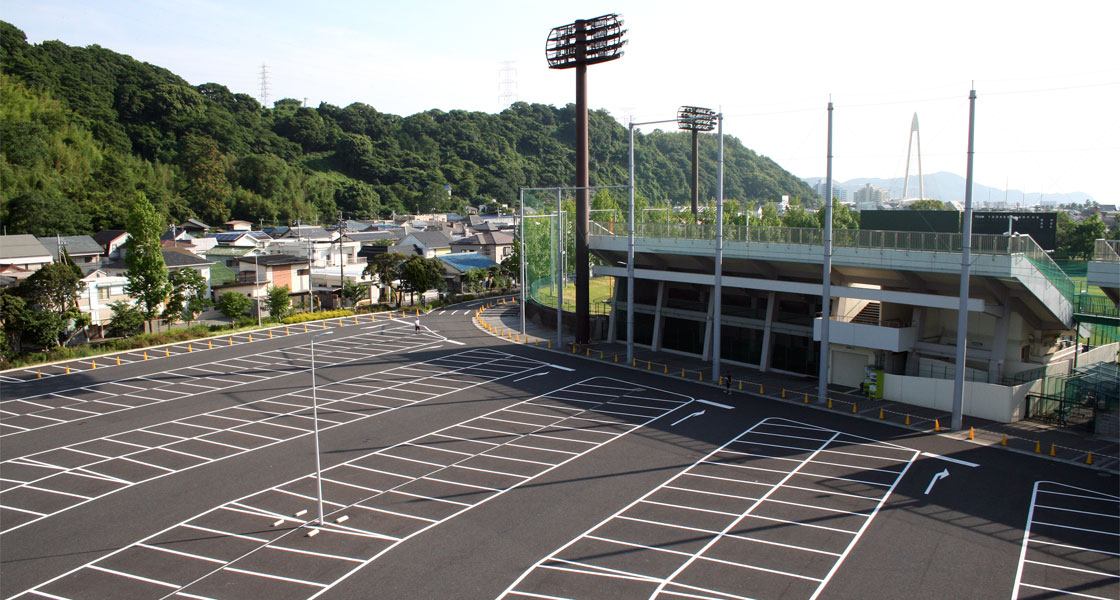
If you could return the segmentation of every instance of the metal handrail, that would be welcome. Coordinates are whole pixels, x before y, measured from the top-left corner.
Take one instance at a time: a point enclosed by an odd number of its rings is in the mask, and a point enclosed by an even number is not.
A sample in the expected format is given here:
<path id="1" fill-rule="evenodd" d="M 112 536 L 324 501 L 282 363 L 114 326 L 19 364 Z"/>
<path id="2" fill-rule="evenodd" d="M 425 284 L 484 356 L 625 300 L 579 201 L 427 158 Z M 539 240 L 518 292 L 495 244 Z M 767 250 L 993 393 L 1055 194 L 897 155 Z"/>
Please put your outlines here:
<path id="1" fill-rule="evenodd" d="M 888 249 L 942 253 L 960 253 L 962 248 L 962 233 L 856 230 L 833 230 L 833 247 L 849 248 Z M 1047 280 L 1051 282 L 1068 301 L 1074 302 L 1075 285 L 1065 273 L 1031 237 L 1026 235 L 972 234 L 971 253 L 993 255 L 1020 255 L 1028 259 Z M 815 228 L 724 226 L 724 241 L 769 244 L 823 245 L 823 229 Z M 640 237 L 653 237 L 704 240 L 714 239 L 716 234 L 715 224 L 675 223 L 635 223 L 635 234 Z M 604 230 L 603 235 L 622 235 Z"/>

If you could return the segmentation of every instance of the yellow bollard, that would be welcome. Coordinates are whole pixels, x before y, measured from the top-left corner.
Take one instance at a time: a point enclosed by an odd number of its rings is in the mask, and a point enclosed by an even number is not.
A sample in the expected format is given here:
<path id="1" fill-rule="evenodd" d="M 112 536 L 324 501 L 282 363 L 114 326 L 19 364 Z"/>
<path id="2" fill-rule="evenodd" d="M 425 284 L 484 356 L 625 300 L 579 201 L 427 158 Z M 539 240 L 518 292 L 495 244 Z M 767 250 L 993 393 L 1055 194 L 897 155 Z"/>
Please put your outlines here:
<path id="1" fill-rule="evenodd" d="M 970 426 L 969 434 L 967 438 L 971 440 L 975 439 L 974 432 L 974 428 Z"/>
<path id="2" fill-rule="evenodd" d="M 833 407 L 833 402 L 831 398 L 828 399 L 827 408 L 832 409 Z"/>
<path id="3" fill-rule="evenodd" d="M 910 425 L 911 423 L 910 416 L 911 415 L 907 414 L 905 420 L 905 425 Z"/>
<path id="4" fill-rule="evenodd" d="M 1006 434 L 1003 434 L 1002 437 L 1001 442 L 1001 446 L 1007 446 L 1007 438 Z"/>
<path id="5" fill-rule="evenodd" d="M 852 408 L 852 413 L 854 414 L 858 414 L 857 408 L 857 404 L 855 403 L 853 403 Z"/>
<path id="6" fill-rule="evenodd" d="M 884 410 L 881 408 L 879 412 L 878 418 L 881 420 L 884 419 Z"/>
<path id="7" fill-rule="evenodd" d="M 1036 441 L 1036 444 L 1035 453 L 1040 454 L 1041 452 L 1041 446 L 1039 441 Z"/>
<path id="8" fill-rule="evenodd" d="M 1092 458 L 1092 454 L 1090 451 L 1087 456 L 1086 463 L 1084 464 L 1090 465 L 1094 464 L 1093 463 Z"/>
<path id="9" fill-rule="evenodd" d="M 91 360 L 91 369 L 97 369 L 95 360 Z"/>
<path id="10" fill-rule="evenodd" d="M 1054 444 L 1052 443 L 1049 455 L 1052 457 L 1056 457 L 1056 448 Z"/>
<path id="11" fill-rule="evenodd" d="M 934 431 L 936 432 L 940 432 L 940 427 L 938 419 L 934 419 Z"/>

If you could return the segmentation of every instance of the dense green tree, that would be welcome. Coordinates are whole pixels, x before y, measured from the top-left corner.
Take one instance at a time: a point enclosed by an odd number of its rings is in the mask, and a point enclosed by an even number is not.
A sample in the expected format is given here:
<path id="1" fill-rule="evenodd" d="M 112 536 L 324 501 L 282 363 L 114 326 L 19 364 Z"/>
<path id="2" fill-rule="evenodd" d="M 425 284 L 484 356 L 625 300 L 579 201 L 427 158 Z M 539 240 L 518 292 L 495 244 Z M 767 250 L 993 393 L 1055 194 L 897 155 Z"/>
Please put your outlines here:
<path id="1" fill-rule="evenodd" d="M 269 286 L 267 293 L 267 304 L 270 317 L 277 319 L 281 319 L 286 316 L 291 307 L 290 288 L 286 286 Z"/>
<path id="2" fill-rule="evenodd" d="M 125 262 L 128 269 L 127 274 L 128 282 L 125 287 L 125 292 L 136 299 L 141 311 L 149 322 L 157 316 L 160 305 L 167 299 L 170 289 L 166 267 L 159 238 L 164 228 L 163 222 L 143 193 L 137 192 L 129 205 L 126 231 L 130 234 L 126 246 Z"/>
<path id="3" fill-rule="evenodd" d="M 118 301 L 110 304 L 110 307 L 113 313 L 108 326 L 108 331 L 111 335 L 128 337 L 142 331 L 145 321 L 144 314 L 137 308 L 133 305 L 125 301 Z"/>
<path id="4" fill-rule="evenodd" d="M 413 256 L 404 262 L 399 268 L 402 285 L 409 294 L 422 293 L 432 289 L 443 290 L 445 269 L 442 262 L 437 258 L 426 258 L 418 256 Z"/>
<path id="5" fill-rule="evenodd" d="M 938 200 L 932 199 L 920 199 L 911 203 L 907 208 L 910 210 L 952 210 L 951 206 Z"/>
<path id="6" fill-rule="evenodd" d="M 188 268 L 182 268 L 171 271 L 168 276 L 169 290 L 169 295 L 164 308 L 163 317 L 165 323 L 170 324 L 180 320 L 190 323 L 203 311 L 212 305 L 212 301 L 204 295 L 207 288 L 207 282 L 198 271 Z"/>
<path id="7" fill-rule="evenodd" d="M 228 292 L 219 296 L 216 306 L 221 313 L 232 320 L 242 315 L 252 307 L 254 303 L 253 299 L 243 294 L 235 292 Z"/>

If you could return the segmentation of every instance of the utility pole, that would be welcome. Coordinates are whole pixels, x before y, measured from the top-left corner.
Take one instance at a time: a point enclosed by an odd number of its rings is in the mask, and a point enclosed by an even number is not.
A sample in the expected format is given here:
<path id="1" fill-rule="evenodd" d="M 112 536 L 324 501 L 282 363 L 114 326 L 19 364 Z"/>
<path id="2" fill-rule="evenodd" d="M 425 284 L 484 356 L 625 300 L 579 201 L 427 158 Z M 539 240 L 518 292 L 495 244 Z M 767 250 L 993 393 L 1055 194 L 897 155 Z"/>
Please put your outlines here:
<path id="1" fill-rule="evenodd" d="M 344 227 L 343 214 L 340 210 L 338 214 L 339 248 L 339 260 L 340 276 L 339 299 L 339 308 L 343 308 L 343 289 L 345 281 L 344 274 L 343 237 Z"/>

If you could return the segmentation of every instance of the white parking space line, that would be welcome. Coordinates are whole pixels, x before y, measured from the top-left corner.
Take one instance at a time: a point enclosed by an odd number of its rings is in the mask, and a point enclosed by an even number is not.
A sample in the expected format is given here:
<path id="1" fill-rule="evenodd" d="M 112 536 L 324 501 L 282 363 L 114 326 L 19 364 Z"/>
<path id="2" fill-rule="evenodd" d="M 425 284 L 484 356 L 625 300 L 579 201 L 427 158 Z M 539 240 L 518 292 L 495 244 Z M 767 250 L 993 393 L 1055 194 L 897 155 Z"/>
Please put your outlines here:
<path id="1" fill-rule="evenodd" d="M 145 375 L 72 388 L 46 394 L 0 399 L 0 437 L 8 436 L 130 409 L 234 388 L 251 383 L 304 372 L 310 365 L 302 357 L 308 354 L 309 344 L 277 350 L 270 350 L 255 354 L 219 360 L 197 366 L 181 367 Z M 372 349 L 369 343 L 379 336 L 363 333 L 337 340 L 334 346 L 345 345 L 353 350 L 327 350 L 326 356 L 334 356 L 333 362 L 342 364 L 397 351 L 439 343 L 429 336 L 419 339 L 407 338 L 383 349 Z M 85 410 L 94 407 L 94 402 L 117 408 L 108 410 Z M 47 402 L 47 398 L 62 398 L 64 403 Z M 83 412 L 82 416 L 74 417 L 70 410 Z M 111 402 L 126 399 L 130 401 Z"/>
<path id="2" fill-rule="evenodd" d="M 505 590 L 502 597 L 606 597 L 622 594 L 623 588 L 642 597 L 736 598 L 747 580 L 783 591 L 782 598 L 817 598 L 918 455 L 918 451 L 815 426 L 772 418 L 763 420 L 536 563 Z M 811 465 L 835 464 L 820 458 L 830 454 L 872 459 L 895 469 L 844 464 L 845 472 L 891 473 L 882 495 L 832 494 L 835 477 L 810 474 Z M 770 447 L 775 455 L 741 450 Z M 749 463 L 766 464 L 750 476 Z M 771 443 L 778 437 L 803 442 Z M 784 523 L 779 530 L 765 523 Z"/>
<path id="3" fill-rule="evenodd" d="M 287 580 L 308 583 L 327 591 L 403 542 L 638 429 L 688 403 L 689 399 L 664 391 L 659 403 L 650 402 L 651 414 L 638 419 L 612 421 L 617 430 L 576 454 L 558 454 L 551 460 L 527 461 L 535 466 L 523 468 L 521 474 L 508 474 L 485 468 L 494 459 L 518 458 L 525 451 L 516 444 L 542 431 L 583 431 L 586 413 L 596 413 L 599 407 L 584 407 L 574 414 L 559 414 L 521 434 L 508 433 L 509 439 L 495 446 L 469 434 L 471 424 L 528 403 L 524 401 L 364 455 L 326 469 L 323 473 L 323 492 L 327 523 L 321 526 L 317 522 L 314 473 L 255 493 L 201 514 L 44 583 L 27 592 L 66 593 L 68 575 L 107 563 L 117 554 L 129 549 L 132 563 L 138 560 L 134 554 L 154 546 L 176 549 L 172 540 L 189 538 L 177 532 L 182 528 L 209 531 L 258 544 L 198 578 L 177 590 L 177 594 L 205 593 L 208 578 L 227 571 L 273 579 L 277 575 L 239 566 L 254 564 L 251 557 L 269 549 L 290 550 L 312 529 L 326 537 L 316 557 L 353 564 L 324 580 L 327 570 L 310 563 L 289 563 L 283 574 Z M 297 513 L 303 515 L 301 526 L 267 535 L 238 533 L 266 531 L 279 514 L 289 523 Z M 361 534 L 369 543 L 330 544 L 330 536 Z M 322 593 L 310 589 L 304 597 L 311 599 Z M 350 518 L 342 525 L 333 522 L 344 515 Z M 625 393 L 603 400 L 604 407 Z M 583 381 L 559 390 L 578 388 Z M 462 444 L 455 448 L 443 447 L 453 443 Z M 644 389 L 652 398 L 654 390 Z"/>
<path id="4" fill-rule="evenodd" d="M 102 490 L 99 495 L 76 502 L 64 502 L 49 514 L 31 517 L 5 514 L 0 533 L 5 533 L 68 510 L 91 500 L 158 478 L 310 434 L 314 426 L 309 404 L 279 402 L 273 399 L 203 413 L 75 444 L 80 447 L 100 440 L 123 444 L 135 448 L 108 458 L 80 452 L 90 458 L 78 464 L 56 465 L 48 461 L 52 453 L 71 448 L 67 446 L 0 462 L 0 470 L 10 464 L 34 466 L 43 471 L 0 491 L 0 504 L 21 512 L 36 508 L 33 498 L 21 498 L 19 490 L 33 486 L 42 487 L 44 492 L 68 497 L 74 494 L 48 486 L 57 476 L 81 469 L 85 473 L 118 483 L 118 487 Z M 374 374 L 364 374 L 344 381 L 318 386 L 327 392 L 337 385 L 345 385 L 352 389 L 366 389 L 368 394 L 416 386 L 429 379 L 453 378 L 461 382 L 458 387 L 446 389 L 442 394 L 424 394 L 411 400 L 401 399 L 397 406 L 366 413 L 345 412 L 354 418 L 334 419 L 320 415 L 320 430 L 354 422 L 392 410 L 493 381 L 504 375 L 460 377 L 461 368 L 456 366 L 464 354 L 472 358 L 470 365 L 498 365 L 512 358 L 521 365 L 525 359 L 500 352 L 487 350 L 468 350 L 456 355 L 456 361 L 447 361 L 442 357 L 429 360 L 425 369 L 407 368 L 414 373 L 407 377 L 391 377 L 401 371 L 400 367 Z M 192 464 L 171 467 L 154 463 L 149 453 L 165 450 L 201 457 Z M 242 430 L 245 426 L 265 424 L 298 430 L 296 434 L 286 437 L 274 437 Z M 166 426 L 188 426 L 201 430 L 195 435 L 178 435 L 153 430 Z M 306 428 L 270 423 L 272 419 L 294 417 L 306 423 Z M 229 422 L 221 427 L 211 427 L 194 422 L 202 418 Z M 344 412 L 329 406 L 337 401 L 325 402 L 320 411 L 329 415 Z M 206 446 L 229 448 L 206 458 Z M 122 461 L 140 466 L 145 469 L 122 469 Z M 247 418 L 232 417 L 232 410 Z M 306 393 L 302 390 L 279 398 Z M 267 405 L 275 410 L 261 409 Z M 231 439 L 230 435 L 243 436 Z"/>
<path id="5" fill-rule="evenodd" d="M 1036 596 L 1035 591 L 1043 592 L 1045 597 L 1057 597 L 1114 599 L 1120 597 L 1120 517 L 1120 496 L 1048 481 L 1039 481 L 1034 484 L 1016 575 L 1012 600 L 1024 595 Z"/>

